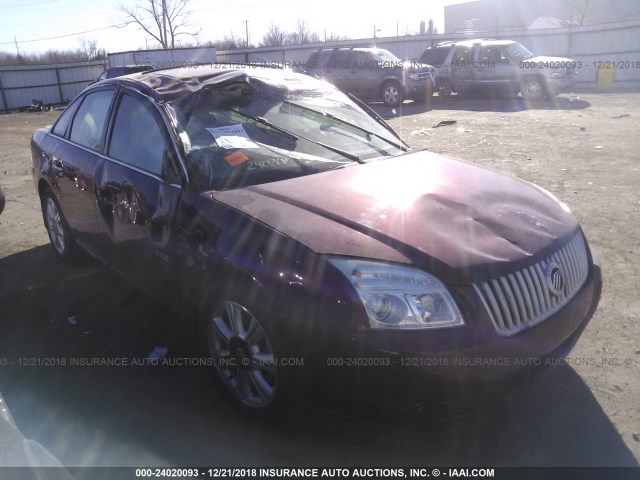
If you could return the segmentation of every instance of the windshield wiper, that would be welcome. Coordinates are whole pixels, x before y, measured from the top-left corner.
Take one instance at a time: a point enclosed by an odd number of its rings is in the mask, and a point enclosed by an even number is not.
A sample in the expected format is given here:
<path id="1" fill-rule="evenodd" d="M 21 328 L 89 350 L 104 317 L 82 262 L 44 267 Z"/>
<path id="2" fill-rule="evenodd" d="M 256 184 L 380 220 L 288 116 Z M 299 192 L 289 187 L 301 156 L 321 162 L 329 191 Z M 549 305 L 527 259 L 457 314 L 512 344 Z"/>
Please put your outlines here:
<path id="1" fill-rule="evenodd" d="M 367 163 L 358 156 L 346 151 L 318 141 L 310 139 L 302 135 L 296 134 L 273 123 L 262 117 L 255 117 L 231 108 L 229 110 L 239 115 L 254 121 L 255 122 L 266 126 L 284 134 L 295 140 L 302 139 L 311 143 L 315 144 L 340 155 L 350 160 L 363 164 Z"/>
<path id="2" fill-rule="evenodd" d="M 406 152 L 407 148 L 385 137 L 360 126 L 343 119 L 331 113 L 313 109 L 290 101 L 283 100 L 283 103 L 302 109 L 316 113 L 348 126 L 364 133 L 369 137 L 374 136 L 399 149 Z"/>
<path id="3" fill-rule="evenodd" d="M 241 116 L 252 120 L 257 123 L 265 126 L 271 129 L 283 134 L 291 139 L 295 141 L 299 140 L 299 136 L 270 122 L 263 117 L 250 116 L 237 110 L 230 108 L 227 110 L 229 110 Z"/>

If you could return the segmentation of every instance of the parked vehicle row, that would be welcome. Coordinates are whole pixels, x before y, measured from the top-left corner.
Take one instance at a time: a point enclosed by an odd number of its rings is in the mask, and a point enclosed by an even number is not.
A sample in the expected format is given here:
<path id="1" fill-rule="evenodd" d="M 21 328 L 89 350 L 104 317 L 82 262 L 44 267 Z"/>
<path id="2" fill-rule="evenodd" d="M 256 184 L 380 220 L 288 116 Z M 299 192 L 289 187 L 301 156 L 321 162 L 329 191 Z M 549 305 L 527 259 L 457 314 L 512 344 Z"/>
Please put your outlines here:
<path id="1" fill-rule="evenodd" d="M 311 385 L 313 394 L 340 388 L 334 379 L 346 380 L 348 390 L 359 388 L 370 378 L 371 399 L 400 401 L 410 393 L 421 392 L 418 401 L 428 403 L 447 396 L 454 389 L 502 381 L 527 369 L 513 359 L 561 357 L 572 348 L 598 305 L 601 287 L 600 267 L 578 222 L 567 206 L 542 188 L 478 166 L 425 151 L 412 151 L 377 114 L 329 84 L 285 69 L 205 67 L 130 75 L 95 83 L 73 100 L 52 127 L 36 130 L 31 143 L 33 180 L 41 200 L 44 223 L 57 256 L 72 260 L 78 248 L 83 249 L 196 323 L 204 356 L 214 361 L 214 374 L 231 398 L 248 411 L 266 411 L 286 399 L 292 388 Z"/>
<path id="2" fill-rule="evenodd" d="M 537 56 L 516 41 L 506 40 L 473 39 L 453 42 L 443 42 L 425 50 L 418 62 L 403 61 L 387 50 L 375 48 L 343 48 L 321 49 L 311 54 L 306 64 L 306 73 L 334 84 L 342 90 L 364 100 L 384 102 L 387 106 L 394 107 L 406 100 L 424 101 L 437 91 L 440 97 L 448 97 L 455 93 L 486 92 L 490 90 L 503 96 L 515 96 L 521 92 L 526 99 L 540 99 L 553 96 L 574 84 L 577 78 L 576 62 L 568 58 Z"/>
<path id="3" fill-rule="evenodd" d="M 513 97 L 521 92 L 524 97 L 530 99 L 538 99 L 555 95 L 574 84 L 577 78 L 576 61 L 567 58 L 540 56 L 534 54 L 521 44 L 508 40 L 476 39 L 472 40 L 441 43 L 425 51 L 420 58 L 421 63 L 432 65 L 436 68 L 436 88 L 440 96 L 447 97 L 455 92 L 464 93 L 476 90 L 493 90 Z"/>

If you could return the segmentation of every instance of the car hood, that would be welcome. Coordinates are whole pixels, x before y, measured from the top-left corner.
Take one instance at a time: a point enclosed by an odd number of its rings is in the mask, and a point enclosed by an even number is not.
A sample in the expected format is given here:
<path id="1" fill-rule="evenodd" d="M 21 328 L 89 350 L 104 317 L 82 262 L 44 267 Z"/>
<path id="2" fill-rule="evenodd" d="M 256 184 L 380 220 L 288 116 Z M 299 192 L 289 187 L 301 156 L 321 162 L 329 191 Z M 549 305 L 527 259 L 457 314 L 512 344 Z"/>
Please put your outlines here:
<path id="1" fill-rule="evenodd" d="M 431 271 L 450 283 L 466 283 L 514 270 L 514 262 L 530 264 L 548 255 L 577 230 L 579 224 L 567 208 L 549 193 L 531 184 L 491 170 L 422 150 L 391 159 L 243 189 L 211 193 L 214 198 L 253 217 L 321 254 L 347 255 L 414 264 Z"/>

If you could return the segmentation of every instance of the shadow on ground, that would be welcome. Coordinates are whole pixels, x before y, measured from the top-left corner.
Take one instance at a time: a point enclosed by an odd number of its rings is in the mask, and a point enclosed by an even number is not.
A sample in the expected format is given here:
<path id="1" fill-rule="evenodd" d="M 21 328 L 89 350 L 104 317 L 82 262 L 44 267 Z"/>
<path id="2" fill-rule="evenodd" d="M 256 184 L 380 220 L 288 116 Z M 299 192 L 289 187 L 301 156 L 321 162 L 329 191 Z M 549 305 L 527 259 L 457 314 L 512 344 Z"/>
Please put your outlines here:
<path id="1" fill-rule="evenodd" d="M 437 424 L 403 425 L 366 421 L 333 413 L 306 402 L 279 421 L 249 418 L 232 407 L 210 379 L 207 367 L 179 366 L 131 366 L 132 358 L 142 360 L 160 342 L 169 347 L 169 359 L 194 358 L 194 336 L 187 324 L 173 330 L 169 337 L 160 333 L 175 320 L 173 315 L 91 260 L 71 269 L 59 263 L 48 246 L 29 250 L 0 260 L 0 354 L 10 364 L 0 368 L 0 388 L 24 436 L 39 441 L 67 466 L 142 466 L 146 465 L 207 466 L 372 466 L 469 465 L 514 466 L 638 466 L 636 461 L 582 379 L 570 367 L 559 367 L 512 400 L 499 403 L 490 410 L 458 420 Z M 69 366 L 71 358 L 127 358 L 129 366 Z"/>

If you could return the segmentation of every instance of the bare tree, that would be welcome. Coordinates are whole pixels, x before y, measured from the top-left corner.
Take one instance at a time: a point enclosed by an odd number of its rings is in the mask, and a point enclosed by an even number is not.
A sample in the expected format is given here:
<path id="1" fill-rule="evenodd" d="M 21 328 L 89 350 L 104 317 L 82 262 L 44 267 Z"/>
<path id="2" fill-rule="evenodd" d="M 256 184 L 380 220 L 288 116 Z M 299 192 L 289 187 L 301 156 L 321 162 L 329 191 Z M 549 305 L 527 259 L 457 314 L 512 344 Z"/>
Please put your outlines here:
<path id="1" fill-rule="evenodd" d="M 218 40 L 210 43 L 218 50 L 231 50 L 243 48 L 246 44 L 245 40 L 231 32 L 231 33 L 225 35 L 223 40 Z"/>
<path id="2" fill-rule="evenodd" d="M 333 33 L 326 34 L 325 32 L 325 42 L 334 42 L 344 40 L 348 40 L 351 38 L 347 35 L 341 35 Z"/>
<path id="3" fill-rule="evenodd" d="M 176 44 L 176 38 L 183 35 L 196 36 L 200 30 L 194 31 L 187 31 L 190 12 L 186 9 L 190 0 L 138 0 L 136 4 L 132 7 L 121 4 L 119 8 L 128 18 L 127 24 L 137 24 L 146 34 L 150 36 L 158 42 L 163 49 L 175 48 Z"/>
<path id="4" fill-rule="evenodd" d="M 95 39 L 88 39 L 88 40 L 83 37 L 81 37 L 79 41 L 81 46 L 81 51 L 84 56 L 86 60 L 91 60 L 100 59 L 105 55 L 104 50 L 98 47 L 98 41 Z"/>
<path id="5" fill-rule="evenodd" d="M 319 42 L 320 39 L 317 33 L 311 31 L 306 21 L 299 19 L 297 21 L 297 27 L 296 31 L 288 34 L 285 43 L 290 44 L 303 44 Z"/>
<path id="6" fill-rule="evenodd" d="M 280 46 L 284 44 L 287 34 L 277 25 L 272 22 L 269 26 L 267 30 L 262 39 L 261 46 Z"/>
<path id="7" fill-rule="evenodd" d="M 578 25 L 583 25 L 587 17 L 591 15 L 590 9 L 592 0 L 567 0 L 567 5 L 569 9 L 569 17 L 568 19 L 571 24 Z"/>

